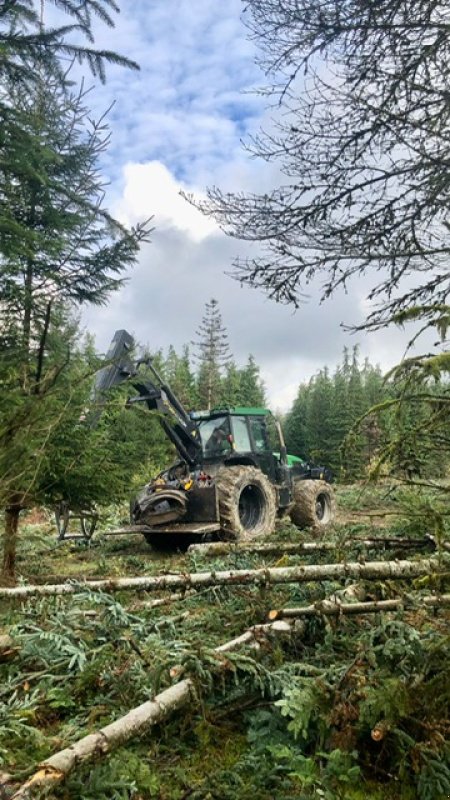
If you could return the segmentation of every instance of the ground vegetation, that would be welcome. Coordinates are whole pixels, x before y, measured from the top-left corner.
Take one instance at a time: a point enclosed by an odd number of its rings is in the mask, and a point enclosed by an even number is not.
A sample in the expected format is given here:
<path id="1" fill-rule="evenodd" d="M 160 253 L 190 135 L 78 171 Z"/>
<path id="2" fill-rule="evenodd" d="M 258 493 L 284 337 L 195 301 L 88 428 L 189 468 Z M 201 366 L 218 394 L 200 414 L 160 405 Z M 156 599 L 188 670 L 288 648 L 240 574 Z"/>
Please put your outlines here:
<path id="1" fill-rule="evenodd" d="M 2 601 L 5 628 L 15 645 L 3 662 L 1 765 L 10 796 L 34 771 L 37 763 L 88 733 L 96 731 L 174 683 L 189 677 L 195 686 L 189 704 L 142 737 L 131 739 L 104 760 L 72 769 L 64 786 L 52 788 L 56 796 L 126 798 L 174 798 L 271 797 L 274 792 L 284 797 L 409 800 L 442 800 L 450 788 L 448 765 L 447 618 L 445 609 L 432 612 L 420 598 L 445 591 L 445 580 L 432 575 L 411 582 L 347 585 L 344 594 L 350 604 L 364 593 L 371 600 L 404 597 L 404 608 L 386 613 L 307 617 L 296 632 L 219 655 L 213 649 L 257 623 L 266 621 L 269 609 L 316 604 L 343 586 L 332 582 L 277 586 L 225 586 L 179 595 L 157 607 L 152 596 L 97 592 L 84 586 L 69 597 L 33 599 L 22 604 Z M 46 532 L 50 523 L 31 517 L 27 550 L 22 539 L 19 560 L 22 576 L 31 582 L 73 578 L 218 570 L 231 566 L 246 569 L 279 564 L 280 556 L 248 551 L 212 556 L 152 553 L 142 541 L 120 538 L 93 542 L 90 547 L 66 543 L 51 549 Z M 401 525 L 375 524 L 370 513 L 394 510 L 396 503 L 387 484 L 361 500 L 361 486 L 340 490 L 341 518 L 327 542 L 335 546 L 333 558 L 338 561 L 360 551 L 357 542 L 344 544 L 347 536 L 400 537 Z M 289 555 L 290 565 L 330 561 L 330 550 Z M 281 544 L 292 540 L 293 530 L 287 525 L 272 536 Z"/>

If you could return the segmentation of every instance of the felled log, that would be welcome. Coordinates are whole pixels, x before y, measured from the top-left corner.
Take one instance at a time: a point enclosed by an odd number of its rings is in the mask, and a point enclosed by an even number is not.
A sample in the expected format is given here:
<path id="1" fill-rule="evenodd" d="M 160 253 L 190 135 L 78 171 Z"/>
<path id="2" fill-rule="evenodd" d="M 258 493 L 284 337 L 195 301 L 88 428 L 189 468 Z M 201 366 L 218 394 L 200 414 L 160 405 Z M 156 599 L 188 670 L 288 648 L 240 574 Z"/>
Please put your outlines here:
<path id="1" fill-rule="evenodd" d="M 335 602 L 328 600 L 322 601 L 306 606 L 271 610 L 268 615 L 270 620 L 318 616 L 340 616 L 341 614 L 352 615 L 393 611 L 414 605 L 407 597 L 387 600 L 347 603 Z M 429 607 L 439 607 L 450 606 L 450 594 L 426 596 L 418 599 L 419 604 Z"/>
<path id="2" fill-rule="evenodd" d="M 314 552 L 333 552 L 345 546 L 355 548 L 360 547 L 366 549 L 418 549 L 436 546 L 432 537 L 417 539 L 394 537 L 370 537 L 364 538 L 352 537 L 345 540 L 345 543 L 316 542 L 256 542 L 247 541 L 243 543 L 233 542 L 222 542 L 198 543 L 190 545 L 187 552 L 192 555 L 203 555 L 207 557 L 225 556 L 230 554 L 253 553 L 271 555 L 294 554 L 306 554 Z"/>
<path id="3" fill-rule="evenodd" d="M 99 589 L 111 592 L 126 590 L 144 590 L 187 589 L 225 585 L 246 585 L 265 586 L 275 584 L 336 580 L 349 578 L 357 580 L 402 580 L 441 572 L 442 568 L 437 559 L 424 559 L 416 561 L 401 560 L 395 561 L 354 562 L 314 565 L 299 565 L 291 567 L 217 571 L 127 578 L 111 578 L 96 581 L 50 585 L 34 585 L 9 588 L 0 588 L 0 597 L 9 598 L 20 598 L 34 596 L 74 594 L 87 588 L 91 590 Z"/>
<path id="4" fill-rule="evenodd" d="M 182 707 L 195 700 L 194 682 L 189 677 L 178 682 L 156 696 L 153 700 L 145 702 L 110 724 L 93 733 L 86 736 L 42 762 L 35 773 L 13 794 L 11 800 L 30 800 L 42 790 L 48 790 L 63 782 L 74 768 L 92 760 L 96 761 L 135 737 L 144 735 L 154 726 Z M 270 635 L 287 635 L 294 627 L 295 623 L 277 622 L 253 626 L 240 636 L 214 649 L 219 654 L 232 651 L 255 640 L 266 638 Z M 227 661 L 218 659 L 217 671 L 225 671 L 229 666 Z"/>

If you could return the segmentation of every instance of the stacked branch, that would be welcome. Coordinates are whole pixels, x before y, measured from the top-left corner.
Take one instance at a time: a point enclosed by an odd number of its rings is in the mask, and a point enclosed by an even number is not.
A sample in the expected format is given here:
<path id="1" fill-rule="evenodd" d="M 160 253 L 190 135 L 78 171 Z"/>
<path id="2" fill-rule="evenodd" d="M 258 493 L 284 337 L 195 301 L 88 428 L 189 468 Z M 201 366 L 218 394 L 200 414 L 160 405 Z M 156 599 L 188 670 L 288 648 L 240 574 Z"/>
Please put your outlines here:
<path id="1" fill-rule="evenodd" d="M 13 794 L 11 800 L 30 800 L 42 791 L 48 791 L 64 781 L 76 767 L 107 755 L 131 739 L 145 734 L 152 728 L 186 705 L 196 702 L 196 694 L 193 680 L 189 677 L 179 681 L 156 696 L 153 700 L 145 702 L 110 724 L 93 733 L 86 736 L 42 762 L 35 773 Z M 324 614 L 332 615 L 365 613 L 369 611 L 393 611 L 402 607 L 404 600 L 394 600 L 363 603 L 364 591 L 359 585 L 353 585 L 340 590 L 321 603 L 297 609 L 286 609 L 271 612 L 270 616 L 277 618 L 270 622 L 253 626 L 239 636 L 215 648 L 214 652 L 218 655 L 236 650 L 246 645 L 257 647 L 271 636 L 290 636 L 294 631 L 298 635 L 304 631 L 304 625 L 296 617 Z M 425 606 L 450 605 L 450 595 L 437 595 L 420 599 Z M 228 660 L 218 658 L 216 670 L 221 673 L 229 668 Z M 175 667 L 170 673 L 180 677 L 179 668 Z M 356 597 L 355 602 L 347 603 L 341 601 Z M 287 619 L 278 619 L 281 615 Z"/>
<path id="2" fill-rule="evenodd" d="M 62 783 L 76 767 L 110 753 L 131 739 L 145 734 L 153 727 L 187 704 L 195 702 L 196 696 L 194 683 L 191 678 L 185 678 L 157 695 L 153 700 L 146 702 L 131 710 L 125 715 L 94 733 L 88 735 L 55 754 L 40 764 L 36 772 L 14 794 L 10 800 L 29 800 L 44 790 L 48 791 L 58 784 Z M 267 639 L 270 635 L 281 636 L 289 635 L 296 625 L 283 620 L 254 626 L 246 631 L 240 636 L 214 649 L 218 656 L 224 653 L 233 651 L 245 645 Z M 229 668 L 229 661 L 218 658 L 216 671 L 223 672 Z"/>
<path id="3" fill-rule="evenodd" d="M 87 582 L 58 584 L 54 585 L 33 585 L 10 588 L 0 588 L 0 598 L 20 598 L 36 596 L 74 594 L 87 588 L 91 590 L 99 589 L 113 592 L 126 590 L 149 591 L 171 589 L 192 589 L 225 585 L 258 585 L 263 586 L 276 584 L 349 579 L 362 580 L 400 580 L 442 573 L 442 567 L 438 559 L 424 559 L 416 561 L 401 560 L 395 561 L 353 562 L 315 565 L 298 565 L 293 567 L 216 571 L 181 574 L 170 574 L 116 579 L 112 578 Z"/>

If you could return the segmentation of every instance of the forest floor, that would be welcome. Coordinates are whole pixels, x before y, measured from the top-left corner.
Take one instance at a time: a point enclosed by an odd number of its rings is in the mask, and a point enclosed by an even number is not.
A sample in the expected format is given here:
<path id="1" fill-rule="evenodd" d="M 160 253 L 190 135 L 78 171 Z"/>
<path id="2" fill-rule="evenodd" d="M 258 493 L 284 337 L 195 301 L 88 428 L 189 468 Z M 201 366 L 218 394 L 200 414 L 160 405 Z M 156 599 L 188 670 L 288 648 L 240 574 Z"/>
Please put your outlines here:
<path id="1" fill-rule="evenodd" d="M 212 648 L 267 620 L 269 610 L 319 601 L 350 582 L 215 587 L 190 594 L 154 609 L 147 604 L 165 592 L 95 592 L 81 585 L 73 596 L 0 601 L 1 633 L 10 633 L 18 649 L 15 658 L 0 665 L 0 779 L 3 772 L 5 799 L 51 754 L 119 717 L 171 684 L 170 667 L 181 664 L 195 682 L 197 699 L 145 736 L 128 742 L 106 758 L 73 771 L 53 796 L 86 800 L 256 800 L 313 800 L 379 800 L 439 800 L 450 795 L 448 693 L 448 612 L 429 612 L 421 602 L 422 595 L 446 590 L 443 580 L 431 575 L 412 581 L 367 582 L 363 587 L 369 600 L 409 596 L 407 611 L 333 619 L 311 618 L 302 634 L 230 655 L 225 673 L 218 674 Z M 404 551 L 400 548 L 371 552 L 349 539 L 384 535 L 422 539 L 427 532 L 401 518 L 405 497 L 397 487 L 338 487 L 339 516 L 325 540 L 335 543 L 335 551 L 287 556 L 237 552 L 224 556 L 156 551 L 137 535 L 109 537 L 96 533 L 91 543 L 57 542 L 53 520 L 43 512 L 34 512 L 23 519 L 17 565 L 20 583 L 51 583 L 101 578 L 331 563 L 338 561 L 429 557 L 433 550 Z M 311 533 L 282 522 L 270 539 L 282 542 L 311 541 Z M 120 508 L 103 514 L 101 530 L 128 523 Z"/>

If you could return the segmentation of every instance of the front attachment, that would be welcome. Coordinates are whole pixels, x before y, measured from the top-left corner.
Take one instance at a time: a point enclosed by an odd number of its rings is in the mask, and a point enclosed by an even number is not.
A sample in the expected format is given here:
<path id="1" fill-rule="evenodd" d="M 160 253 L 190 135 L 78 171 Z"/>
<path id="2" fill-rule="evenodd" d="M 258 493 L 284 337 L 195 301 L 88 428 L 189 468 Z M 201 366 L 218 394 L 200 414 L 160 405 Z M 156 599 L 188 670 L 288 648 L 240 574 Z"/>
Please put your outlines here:
<path id="1" fill-rule="evenodd" d="M 140 524 L 144 524 L 150 526 L 160 525 L 178 520 L 186 514 L 187 504 L 187 499 L 185 491 L 174 489 L 166 489 L 156 490 L 147 486 L 136 499 L 133 505 L 132 512 L 133 521 Z"/>

